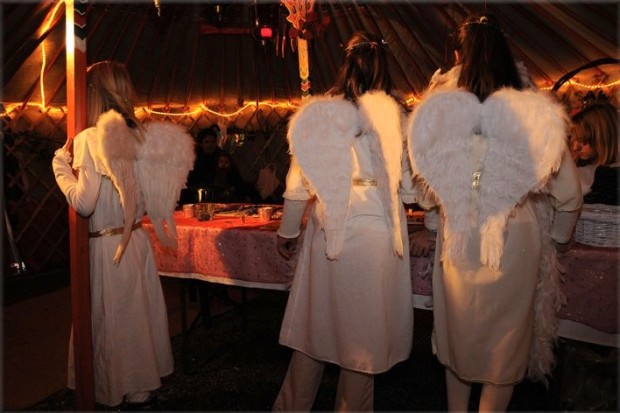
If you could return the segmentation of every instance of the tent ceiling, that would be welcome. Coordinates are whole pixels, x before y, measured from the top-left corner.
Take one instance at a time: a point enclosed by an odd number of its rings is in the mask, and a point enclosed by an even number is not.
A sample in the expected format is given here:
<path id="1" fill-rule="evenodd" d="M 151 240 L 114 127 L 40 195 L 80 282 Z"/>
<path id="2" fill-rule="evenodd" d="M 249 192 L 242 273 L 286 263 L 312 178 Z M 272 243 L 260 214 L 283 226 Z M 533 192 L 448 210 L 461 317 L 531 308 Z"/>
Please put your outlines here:
<path id="1" fill-rule="evenodd" d="M 299 101 L 301 95 L 297 54 L 291 47 L 286 7 L 274 2 L 236 2 L 205 1 L 184 4 L 161 0 L 160 16 L 153 2 L 121 3 L 88 2 L 87 15 L 87 54 L 89 64 L 101 60 L 116 60 L 127 64 L 139 94 L 139 104 L 156 107 L 189 107 L 200 104 L 218 108 L 232 108 L 244 102 L 268 100 Z M 463 18 L 471 12 L 480 12 L 485 7 L 499 18 L 509 36 L 517 58 L 524 61 L 538 86 L 550 86 L 564 74 L 593 60 L 605 57 L 618 58 L 618 4 L 614 2 L 532 2 L 494 3 L 420 2 L 317 0 L 316 9 L 319 18 L 327 15 L 331 21 L 323 34 L 310 41 L 309 58 L 313 92 L 323 92 L 332 84 L 342 59 L 341 45 L 356 30 L 361 29 L 380 34 L 389 44 L 392 58 L 391 69 L 395 85 L 406 96 L 420 94 L 437 68 L 449 66 L 451 62 L 447 49 L 449 35 Z M 45 103 L 52 106 L 65 104 L 64 5 L 49 30 L 43 31 L 42 26 L 56 2 L 26 3 L 2 1 L 3 54 L 2 59 L 3 87 L 2 102 L 41 102 L 40 77 L 43 47 L 47 58 L 44 75 Z M 619 65 L 611 64 L 580 73 L 579 81 L 589 84 L 614 81 L 620 77 Z M 276 30 L 276 40 L 260 42 L 251 33 L 257 15 L 260 23 L 270 23 Z"/>

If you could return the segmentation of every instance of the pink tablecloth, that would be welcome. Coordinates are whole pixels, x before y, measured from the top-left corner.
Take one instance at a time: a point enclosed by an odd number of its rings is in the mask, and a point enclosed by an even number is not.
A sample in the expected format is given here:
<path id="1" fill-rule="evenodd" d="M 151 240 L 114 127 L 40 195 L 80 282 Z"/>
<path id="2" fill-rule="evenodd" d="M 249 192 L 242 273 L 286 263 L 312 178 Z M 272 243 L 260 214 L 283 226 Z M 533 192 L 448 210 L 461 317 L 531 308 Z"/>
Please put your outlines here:
<path id="1" fill-rule="evenodd" d="M 276 252 L 276 232 L 280 221 L 260 222 L 257 218 L 247 217 L 243 223 L 240 217 L 217 217 L 210 221 L 199 221 L 194 218 L 186 218 L 178 211 L 174 216 L 178 231 L 179 247 L 177 251 L 164 250 L 158 241 L 153 241 L 157 264 L 161 274 L 181 278 L 189 278 L 232 285 L 270 289 L 285 290 L 292 279 L 295 262 L 285 260 Z M 567 298 L 567 304 L 561 310 L 560 318 L 583 324 L 604 333 L 618 334 L 618 249 L 598 248 L 575 244 L 571 251 L 561 256 L 560 261 L 565 269 L 563 291 Z M 419 259 L 411 258 L 412 278 L 412 291 L 416 297 L 422 297 L 416 306 L 426 308 L 432 307 L 432 300 L 423 296 L 432 296 L 431 273 L 428 258 Z M 145 220 L 145 226 L 154 238 L 154 232 L 150 223 Z"/>
<path id="2" fill-rule="evenodd" d="M 618 334 L 618 298 L 619 256 L 620 250 L 616 248 L 593 247 L 581 244 L 575 243 L 568 253 L 560 255 L 559 259 L 565 273 L 562 288 L 567 300 L 566 305 L 561 309 L 560 318 L 581 323 L 607 333 Z"/>
<path id="3" fill-rule="evenodd" d="M 217 216 L 211 221 L 199 221 L 195 218 L 185 218 L 181 212 L 177 212 L 174 217 L 176 222 L 179 243 L 177 251 L 164 249 L 156 239 L 152 225 L 147 219 L 144 226 L 154 239 L 153 243 L 157 265 L 162 275 L 184 278 L 189 278 L 232 285 L 282 290 L 286 289 L 293 276 L 295 261 L 286 261 L 276 252 L 276 232 L 280 221 L 262 222 L 248 215 L 243 222 L 239 216 Z M 413 294 L 430 296 L 432 292 L 429 259 L 412 259 Z"/>
<path id="4" fill-rule="evenodd" d="M 153 244 L 158 268 L 161 274 L 183 278 L 191 278 L 233 285 L 273 289 L 286 289 L 286 285 L 291 279 L 295 263 L 282 259 L 276 249 L 276 230 L 280 222 L 260 222 L 257 218 L 246 217 L 244 222 L 238 217 L 216 217 L 209 221 L 199 221 L 195 218 L 186 218 L 178 211 L 175 215 L 179 245 L 177 250 L 164 249 L 155 237 L 152 225 L 146 221 L 145 226 L 155 240 Z"/>

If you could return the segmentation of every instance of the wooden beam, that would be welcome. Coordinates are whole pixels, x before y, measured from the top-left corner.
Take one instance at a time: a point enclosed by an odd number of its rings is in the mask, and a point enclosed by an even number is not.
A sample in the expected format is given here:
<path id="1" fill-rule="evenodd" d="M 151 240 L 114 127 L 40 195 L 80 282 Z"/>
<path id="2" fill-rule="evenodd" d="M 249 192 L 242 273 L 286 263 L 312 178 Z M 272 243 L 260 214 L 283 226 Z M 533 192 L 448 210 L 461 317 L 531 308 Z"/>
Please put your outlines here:
<path id="1" fill-rule="evenodd" d="M 76 407 L 78 411 L 94 411 L 94 383 L 90 289 L 90 273 L 88 227 L 88 220 L 78 215 L 73 208 L 69 208 L 70 255 L 71 273 L 71 296 L 72 326 L 76 390 Z M 67 135 L 74 137 L 87 126 L 86 103 L 86 0 L 66 0 L 66 38 L 67 106 L 68 110 L 67 123 Z"/>

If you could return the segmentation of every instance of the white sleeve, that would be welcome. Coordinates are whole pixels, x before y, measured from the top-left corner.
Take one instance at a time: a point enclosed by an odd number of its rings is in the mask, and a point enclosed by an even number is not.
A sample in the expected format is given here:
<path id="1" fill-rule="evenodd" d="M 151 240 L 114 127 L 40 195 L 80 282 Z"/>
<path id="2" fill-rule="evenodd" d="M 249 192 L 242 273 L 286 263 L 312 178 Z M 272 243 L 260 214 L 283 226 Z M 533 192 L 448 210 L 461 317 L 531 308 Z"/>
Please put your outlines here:
<path id="1" fill-rule="evenodd" d="M 436 206 L 435 208 L 428 210 L 424 212 L 424 227 L 428 230 L 433 232 L 437 232 L 439 226 L 438 221 L 439 223 L 439 214 L 438 209 Z"/>
<path id="2" fill-rule="evenodd" d="M 560 243 L 566 243 L 570 240 L 577 222 L 583 199 L 581 192 L 581 186 L 577 170 L 569 151 L 566 147 L 563 156 L 562 163 L 558 171 L 550 181 L 549 186 L 550 201 L 556 212 L 554 223 L 551 234 L 552 239 Z"/>
<path id="3" fill-rule="evenodd" d="M 52 165 L 56 181 L 59 187 L 66 197 L 69 204 L 82 216 L 86 217 L 92 214 L 95 208 L 99 193 L 99 189 L 101 182 L 101 175 L 95 171 L 94 167 L 83 164 L 78 171 L 78 177 L 74 176 L 73 171 L 69 163 L 71 159 L 70 155 L 65 149 L 58 149 L 52 161 Z"/>
<path id="4" fill-rule="evenodd" d="M 297 238 L 300 234 L 300 230 L 303 217 L 307 203 L 307 201 L 285 199 L 284 204 L 282 218 L 280 226 L 278 230 L 278 235 L 284 238 Z"/>
<path id="5" fill-rule="evenodd" d="M 407 141 L 403 139 L 403 153 L 401 161 L 402 163 L 402 172 L 401 183 L 399 192 L 404 203 L 411 204 L 416 202 L 417 191 L 414 185 L 413 176 L 407 148 Z M 407 122 L 407 117 L 403 114 L 401 117 L 401 127 L 404 132 Z"/>
<path id="6" fill-rule="evenodd" d="M 307 182 L 295 157 L 291 157 L 291 163 L 286 179 L 286 189 L 283 195 L 283 198 L 293 200 L 301 200 L 305 201 L 311 198 L 312 196 L 308 188 Z"/>

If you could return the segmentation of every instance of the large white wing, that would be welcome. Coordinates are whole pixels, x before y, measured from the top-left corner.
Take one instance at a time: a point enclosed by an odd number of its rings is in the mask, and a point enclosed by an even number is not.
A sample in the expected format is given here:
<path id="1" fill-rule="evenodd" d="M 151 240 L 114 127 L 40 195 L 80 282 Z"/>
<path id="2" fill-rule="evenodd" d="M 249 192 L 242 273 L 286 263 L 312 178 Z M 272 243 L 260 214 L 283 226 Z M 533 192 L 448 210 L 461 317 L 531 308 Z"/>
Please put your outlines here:
<path id="1" fill-rule="evenodd" d="M 565 116 L 561 107 L 541 92 L 504 89 L 497 92 L 481 103 L 473 94 L 462 91 L 437 92 L 424 101 L 416 108 L 408 127 L 409 154 L 414 172 L 423 177 L 428 188 L 439 200 L 444 210 L 446 228 L 445 253 L 452 256 L 461 254 L 465 245 L 465 235 L 472 227 L 479 226 L 482 240 L 481 249 L 481 263 L 497 268 L 503 252 L 503 233 L 509 213 L 530 193 L 539 190 L 545 185 L 551 173 L 559 167 L 565 143 Z M 478 174 L 478 185 L 474 185 L 474 173 Z M 476 153 L 483 146 L 484 153 Z"/>
<path id="2" fill-rule="evenodd" d="M 314 193 L 328 212 L 323 218 L 327 244 L 326 253 L 328 257 L 335 258 L 339 255 L 343 234 L 342 228 L 346 220 L 351 183 L 352 164 L 351 143 L 358 130 L 358 119 L 357 108 L 351 103 L 341 98 L 318 96 L 307 103 L 291 118 L 288 137 L 290 149 Z"/>
<path id="3" fill-rule="evenodd" d="M 194 142 L 191 136 L 181 126 L 168 122 L 152 122 L 146 125 L 145 136 L 145 141 L 139 148 L 136 165 L 137 175 L 143 195 L 147 214 L 153 223 L 155 232 L 163 246 L 177 248 L 176 230 L 173 215 L 181 190 L 185 185 L 188 173 L 193 167 L 195 157 Z M 164 223 L 168 224 L 168 232 L 165 231 Z"/>

